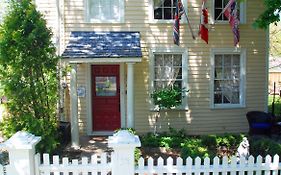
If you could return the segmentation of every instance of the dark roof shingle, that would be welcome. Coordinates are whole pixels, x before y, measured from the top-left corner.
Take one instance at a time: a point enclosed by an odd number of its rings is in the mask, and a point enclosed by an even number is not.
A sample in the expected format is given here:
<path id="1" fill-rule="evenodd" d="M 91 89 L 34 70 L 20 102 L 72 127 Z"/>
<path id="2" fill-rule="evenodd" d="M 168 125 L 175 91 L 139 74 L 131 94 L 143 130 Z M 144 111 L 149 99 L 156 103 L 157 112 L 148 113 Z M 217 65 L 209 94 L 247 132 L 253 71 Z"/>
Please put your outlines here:
<path id="1" fill-rule="evenodd" d="M 126 58 L 135 57 L 142 57 L 141 49 L 140 44 L 140 32 L 97 32 L 79 31 L 75 31 L 71 33 L 69 42 L 65 50 L 62 55 L 62 57 L 67 58 L 117 58 L 128 57 Z"/>

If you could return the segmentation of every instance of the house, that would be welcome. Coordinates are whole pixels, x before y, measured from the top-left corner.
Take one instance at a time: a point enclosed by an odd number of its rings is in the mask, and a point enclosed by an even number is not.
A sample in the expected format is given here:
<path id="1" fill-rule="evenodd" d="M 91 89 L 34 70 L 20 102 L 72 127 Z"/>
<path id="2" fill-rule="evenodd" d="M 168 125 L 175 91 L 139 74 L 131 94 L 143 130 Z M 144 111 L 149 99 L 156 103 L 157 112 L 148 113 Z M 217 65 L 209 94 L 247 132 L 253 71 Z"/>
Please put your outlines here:
<path id="1" fill-rule="evenodd" d="M 275 84 L 275 92 L 276 94 L 280 94 L 281 86 L 281 58 L 279 57 L 270 57 L 269 60 L 269 80 L 268 85 L 269 93 L 272 94 L 274 93 L 274 82 Z"/>
<path id="2" fill-rule="evenodd" d="M 199 38 L 193 40 L 185 18 L 181 19 L 179 47 L 173 43 L 173 16 L 175 9 L 175 0 L 55 0 L 41 1 L 36 1 L 39 10 L 43 12 L 53 30 L 60 55 L 62 55 L 61 64 L 71 66 L 69 74 L 61 80 L 64 87 L 63 109 L 65 118 L 71 121 L 72 137 L 73 146 L 79 144 L 79 135 L 111 134 L 116 128 L 135 128 L 140 134 L 153 131 L 157 114 L 150 94 L 156 89 L 169 85 L 176 85 L 189 90 L 182 99 L 182 105 L 176 109 L 163 111 L 157 123 L 158 131 L 165 131 L 170 127 L 180 129 L 185 129 L 188 134 L 192 135 L 233 132 L 245 132 L 249 129 L 245 115 L 247 111 L 255 110 L 267 111 L 268 31 L 253 29 L 252 24 L 264 7 L 261 0 L 252 0 L 244 1 L 239 4 L 240 32 L 240 47 L 234 47 L 232 31 L 226 18 L 221 13 L 228 0 L 208 0 L 206 4 L 209 12 L 209 45 Z M 197 34 L 200 20 L 201 0 L 182 1 L 188 15 L 193 32 Z"/>

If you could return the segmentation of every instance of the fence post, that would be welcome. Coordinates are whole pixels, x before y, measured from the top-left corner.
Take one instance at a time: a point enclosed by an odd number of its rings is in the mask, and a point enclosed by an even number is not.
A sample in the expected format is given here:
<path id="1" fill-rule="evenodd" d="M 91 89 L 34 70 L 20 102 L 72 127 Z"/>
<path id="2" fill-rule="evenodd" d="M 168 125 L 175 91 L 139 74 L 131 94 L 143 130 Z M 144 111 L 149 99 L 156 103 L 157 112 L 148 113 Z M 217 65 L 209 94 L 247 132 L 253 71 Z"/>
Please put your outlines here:
<path id="1" fill-rule="evenodd" d="M 108 144 L 108 146 L 113 148 L 112 163 L 112 175 L 133 175 L 136 173 L 135 172 L 134 151 L 136 147 L 140 147 L 141 145 L 139 137 L 132 134 L 126 130 L 121 130 L 115 134 L 114 135 L 109 137 Z"/>
<path id="2" fill-rule="evenodd" d="M 8 151 L 9 153 L 9 160 L 10 164 L 6 166 L 7 175 L 34 175 L 35 173 L 35 146 L 41 139 L 41 137 L 37 137 L 27 132 L 23 131 L 20 131 L 15 134 L 12 137 L 2 144 L 2 147 Z"/>

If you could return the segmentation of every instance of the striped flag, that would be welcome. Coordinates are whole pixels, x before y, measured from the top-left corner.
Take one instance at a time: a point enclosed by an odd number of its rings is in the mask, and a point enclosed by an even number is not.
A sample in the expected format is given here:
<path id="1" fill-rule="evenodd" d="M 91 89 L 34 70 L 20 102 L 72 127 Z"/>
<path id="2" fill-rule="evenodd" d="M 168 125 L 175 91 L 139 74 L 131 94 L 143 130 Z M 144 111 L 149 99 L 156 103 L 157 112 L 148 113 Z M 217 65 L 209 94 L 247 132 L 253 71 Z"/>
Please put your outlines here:
<path id="1" fill-rule="evenodd" d="M 186 14 L 185 13 L 183 6 L 181 2 L 181 0 L 176 0 L 176 9 L 174 17 L 173 33 L 174 43 L 174 44 L 179 45 L 179 41 L 180 31 L 179 32 L 180 26 L 180 21 L 182 14 Z"/>
<path id="2" fill-rule="evenodd" d="M 227 18 L 232 29 L 232 31 L 234 35 L 234 46 L 237 46 L 239 42 L 240 38 L 239 29 L 239 21 L 237 11 L 237 4 L 236 0 L 230 0 L 224 9 L 224 14 Z"/>
<path id="3" fill-rule="evenodd" d="M 207 26 L 208 22 L 208 11 L 206 7 L 205 6 L 206 0 L 204 0 L 202 1 L 201 14 L 200 22 L 199 31 L 199 35 L 200 35 L 202 40 L 204 40 L 208 45 L 208 30 Z"/>

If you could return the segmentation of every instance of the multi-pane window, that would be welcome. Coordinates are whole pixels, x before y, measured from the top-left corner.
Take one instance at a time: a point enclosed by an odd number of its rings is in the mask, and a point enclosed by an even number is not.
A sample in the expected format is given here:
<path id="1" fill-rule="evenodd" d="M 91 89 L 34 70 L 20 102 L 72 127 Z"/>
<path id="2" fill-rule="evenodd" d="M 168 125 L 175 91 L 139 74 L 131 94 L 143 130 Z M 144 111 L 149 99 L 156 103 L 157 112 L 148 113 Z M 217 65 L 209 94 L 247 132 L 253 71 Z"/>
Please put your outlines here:
<path id="1" fill-rule="evenodd" d="M 215 0 L 214 3 L 214 16 L 216 21 L 228 21 L 228 20 L 224 14 L 223 13 L 222 14 L 223 10 L 227 4 L 228 4 L 229 0 Z M 240 17 L 240 10 L 239 3 L 237 3 L 237 10 L 238 20 Z"/>
<path id="2" fill-rule="evenodd" d="M 106 22 L 121 22 L 124 17 L 124 0 L 87 0 L 88 4 L 86 5 L 87 11 L 87 20 L 90 22 L 99 22 L 97 21 Z"/>
<path id="3" fill-rule="evenodd" d="M 164 20 L 168 20 L 173 19 L 174 13 L 175 15 L 176 4 L 176 0 L 153 0 L 154 15 L 154 19 Z"/>
<path id="4" fill-rule="evenodd" d="M 182 54 L 155 54 L 154 57 L 155 58 L 154 63 L 154 88 L 155 90 L 167 87 L 172 87 L 176 86 L 180 88 L 182 88 L 182 83 L 183 79 L 182 72 Z"/>
<path id="5" fill-rule="evenodd" d="M 242 83 L 240 54 L 215 54 L 214 57 L 214 77 L 213 84 L 214 82 L 213 97 L 213 101 L 214 105 L 221 104 L 227 104 L 234 105 L 241 104 L 241 100 L 242 95 L 241 88 Z"/>

